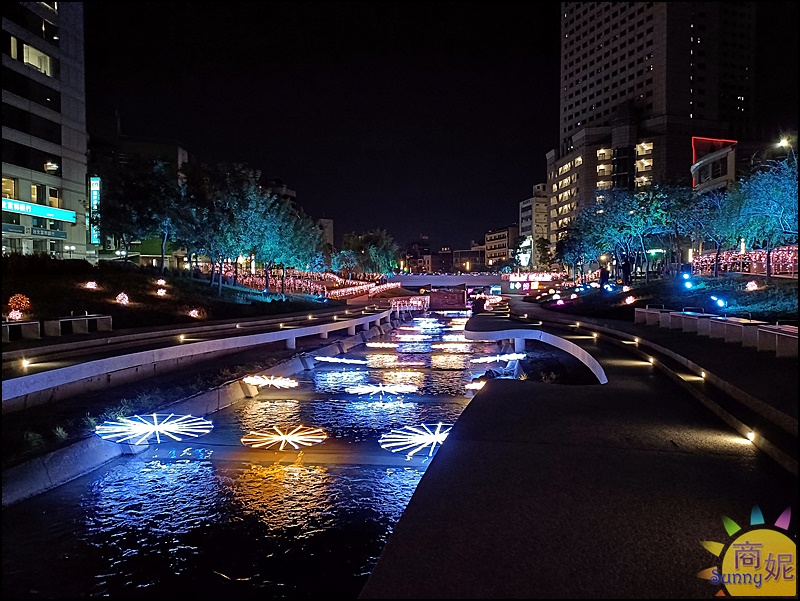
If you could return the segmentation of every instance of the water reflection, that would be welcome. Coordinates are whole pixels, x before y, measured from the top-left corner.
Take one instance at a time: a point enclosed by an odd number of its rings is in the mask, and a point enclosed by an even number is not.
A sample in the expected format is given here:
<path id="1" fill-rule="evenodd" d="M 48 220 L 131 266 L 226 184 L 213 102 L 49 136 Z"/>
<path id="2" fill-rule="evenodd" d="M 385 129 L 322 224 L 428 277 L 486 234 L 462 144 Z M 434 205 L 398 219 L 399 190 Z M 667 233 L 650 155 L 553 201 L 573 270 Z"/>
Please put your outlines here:
<path id="1" fill-rule="evenodd" d="M 425 340 L 400 343 L 396 350 L 355 348 L 346 355 L 367 360 L 366 367 L 318 363 L 292 391 L 261 390 L 262 395 L 214 414 L 214 442 L 193 448 L 176 445 L 155 449 L 149 457 L 129 457 L 4 512 L 4 598 L 78 598 L 96 596 L 131 598 L 356 598 L 424 471 L 424 466 L 390 467 L 369 464 L 365 457 L 392 456 L 378 445 L 381 434 L 415 424 L 455 423 L 469 401 L 463 388 L 477 372 L 468 362 L 469 355 L 431 351 L 431 343 L 441 343 L 447 320 L 415 320 L 414 329 L 397 333 L 428 336 Z M 302 451 L 286 455 L 298 458 L 291 464 L 272 463 L 272 453 L 260 463 L 256 453 L 245 461 L 240 438 L 249 431 L 299 424 L 323 428 L 332 440 L 325 442 L 347 449 L 360 464 L 313 464 L 304 460 Z M 408 384 L 418 386 L 419 394 L 360 396 L 345 393 L 347 387 L 366 385 Z M 476 353 L 497 352 L 496 344 L 469 344 Z M 446 342 L 463 343 L 455 331 Z M 16 513 L 30 514 L 31 519 L 11 519 Z M 395 334 L 378 339 L 389 343 Z"/>

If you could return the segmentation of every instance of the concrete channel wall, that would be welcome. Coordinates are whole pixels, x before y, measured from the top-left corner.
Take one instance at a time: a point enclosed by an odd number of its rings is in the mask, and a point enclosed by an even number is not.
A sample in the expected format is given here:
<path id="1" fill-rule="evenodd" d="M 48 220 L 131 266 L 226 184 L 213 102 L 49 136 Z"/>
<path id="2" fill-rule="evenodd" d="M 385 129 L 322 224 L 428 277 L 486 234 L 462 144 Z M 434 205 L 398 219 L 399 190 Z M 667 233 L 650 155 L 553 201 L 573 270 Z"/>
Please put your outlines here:
<path id="1" fill-rule="evenodd" d="M 138 454 L 146 449 L 147 445 L 119 444 L 103 440 L 97 436 L 91 435 L 75 443 L 19 465 L 2 471 L 2 506 L 6 507 L 37 495 L 88 473 L 125 454 Z M 173 403 L 160 411 L 201 417 L 212 414 L 239 401 L 257 396 L 257 388 L 237 379 L 210 390 L 199 393 Z M 316 356 L 336 356 L 390 331 L 400 323 L 385 316 L 389 323 L 375 325 L 366 330 L 314 351 Z M 290 359 L 256 374 L 287 377 L 305 370 L 310 360 L 302 356 Z M 370 316 L 369 321 L 375 321 L 380 314 Z"/>
<path id="2" fill-rule="evenodd" d="M 11 379 L 3 382 L 2 391 L 2 414 L 26 409 L 80 394 L 149 377 L 185 366 L 194 361 L 207 360 L 213 357 L 240 351 L 248 347 L 285 340 L 287 348 L 296 348 L 296 339 L 307 336 L 316 335 L 326 339 L 329 333 L 345 329 L 353 336 L 359 327 L 364 330 L 391 320 L 392 310 L 385 311 L 361 316 L 348 317 L 337 322 L 298 327 L 291 325 L 277 331 L 196 342 L 188 341 L 182 344 L 107 358 Z"/>

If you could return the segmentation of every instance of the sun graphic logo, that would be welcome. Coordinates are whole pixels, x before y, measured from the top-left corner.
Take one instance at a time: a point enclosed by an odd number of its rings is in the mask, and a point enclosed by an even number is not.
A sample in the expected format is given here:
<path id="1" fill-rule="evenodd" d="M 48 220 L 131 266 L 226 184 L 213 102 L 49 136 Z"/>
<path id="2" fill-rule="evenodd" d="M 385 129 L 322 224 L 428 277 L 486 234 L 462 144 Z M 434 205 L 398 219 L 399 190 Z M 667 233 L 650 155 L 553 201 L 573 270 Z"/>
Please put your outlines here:
<path id="1" fill-rule="evenodd" d="M 784 533 L 769 527 L 759 527 L 765 524 L 761 509 L 757 505 L 752 508 L 750 523 L 751 528 L 740 534 L 742 527 L 724 515 L 722 520 L 728 535 L 735 538 L 727 544 L 711 541 L 701 541 L 702 546 L 721 560 L 721 566 L 715 566 L 699 572 L 698 577 L 722 587 L 716 596 L 749 596 L 794 597 L 797 591 L 796 576 L 796 543 Z M 788 532 L 792 510 L 788 507 L 776 521 L 774 527 Z"/>

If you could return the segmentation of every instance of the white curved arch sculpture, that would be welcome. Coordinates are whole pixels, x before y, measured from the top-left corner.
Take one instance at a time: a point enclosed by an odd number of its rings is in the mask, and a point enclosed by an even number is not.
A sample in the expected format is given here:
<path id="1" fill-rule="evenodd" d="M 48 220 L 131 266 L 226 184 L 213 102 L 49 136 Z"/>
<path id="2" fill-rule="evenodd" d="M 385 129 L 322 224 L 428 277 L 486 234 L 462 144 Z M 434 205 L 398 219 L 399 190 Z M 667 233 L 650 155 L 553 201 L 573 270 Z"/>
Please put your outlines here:
<path id="1" fill-rule="evenodd" d="M 595 358 L 581 347 L 565 339 L 537 329 L 518 328 L 508 329 L 484 330 L 480 331 L 464 329 L 464 337 L 470 340 L 481 340 L 530 339 L 537 340 L 556 347 L 575 357 L 591 370 L 601 384 L 607 383 L 608 379 L 602 367 Z"/>

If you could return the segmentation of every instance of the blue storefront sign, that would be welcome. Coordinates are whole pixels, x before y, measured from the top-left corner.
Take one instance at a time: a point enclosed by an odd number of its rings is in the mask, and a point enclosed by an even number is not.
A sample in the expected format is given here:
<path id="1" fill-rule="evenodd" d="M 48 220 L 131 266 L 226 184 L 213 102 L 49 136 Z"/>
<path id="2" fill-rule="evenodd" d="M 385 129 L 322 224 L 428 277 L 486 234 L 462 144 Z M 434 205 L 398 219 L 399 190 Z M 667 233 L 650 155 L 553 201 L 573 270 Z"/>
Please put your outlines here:
<path id="1" fill-rule="evenodd" d="M 35 204 L 12 199 L 2 198 L 2 210 L 5 211 L 27 215 L 34 217 L 44 218 L 71 223 L 76 223 L 76 212 L 50 207 L 45 205 Z"/>
<path id="2" fill-rule="evenodd" d="M 90 207 L 91 217 L 96 221 L 99 212 L 100 198 L 101 178 L 97 177 L 90 177 Z M 99 225 L 96 223 L 90 226 L 90 244 L 100 244 L 100 232 Z"/>
<path id="3" fill-rule="evenodd" d="M 31 230 L 31 234 L 35 236 L 44 236 L 49 238 L 66 239 L 68 234 L 64 231 L 58 230 L 51 230 L 42 228 L 32 227 Z"/>

